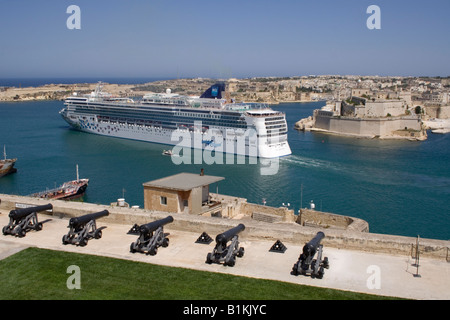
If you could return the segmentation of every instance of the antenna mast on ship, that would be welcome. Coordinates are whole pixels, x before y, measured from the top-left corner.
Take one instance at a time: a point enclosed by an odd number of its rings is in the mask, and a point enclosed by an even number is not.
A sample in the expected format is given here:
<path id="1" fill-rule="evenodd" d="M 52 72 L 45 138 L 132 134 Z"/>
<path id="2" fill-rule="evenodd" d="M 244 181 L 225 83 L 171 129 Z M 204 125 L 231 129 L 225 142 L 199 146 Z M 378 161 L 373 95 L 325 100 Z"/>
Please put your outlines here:
<path id="1" fill-rule="evenodd" d="M 99 96 L 102 92 L 102 91 L 104 84 L 102 81 L 98 81 L 98 83 L 95 89 L 95 91 L 94 91 L 96 96 Z"/>
<path id="2" fill-rule="evenodd" d="M 79 181 L 79 177 L 78 164 L 76 166 L 76 180 Z"/>

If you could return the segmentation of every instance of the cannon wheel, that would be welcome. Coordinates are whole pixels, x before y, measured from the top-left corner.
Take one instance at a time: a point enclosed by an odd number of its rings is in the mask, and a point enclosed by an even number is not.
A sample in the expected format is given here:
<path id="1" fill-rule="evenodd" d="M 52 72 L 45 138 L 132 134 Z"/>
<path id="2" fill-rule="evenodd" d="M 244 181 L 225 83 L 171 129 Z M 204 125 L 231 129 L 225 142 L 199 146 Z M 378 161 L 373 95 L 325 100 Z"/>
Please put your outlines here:
<path id="1" fill-rule="evenodd" d="M 237 254 L 237 257 L 243 257 L 245 250 L 243 247 L 240 247 Z"/>
<path id="2" fill-rule="evenodd" d="M 164 238 L 162 242 L 162 247 L 168 247 L 169 243 L 169 239 L 168 238 Z"/>
<path id="3" fill-rule="evenodd" d="M 102 236 L 102 231 L 99 229 L 97 229 L 94 233 L 94 238 L 96 239 L 100 239 Z"/>
<path id="4" fill-rule="evenodd" d="M 42 223 L 38 223 L 35 228 L 36 231 L 38 231 L 42 230 L 42 226 L 43 227 Z"/>
<path id="5" fill-rule="evenodd" d="M 62 242 L 65 246 L 66 245 L 69 243 L 68 239 L 68 235 L 67 234 L 63 236 L 62 238 Z"/>
<path id="6" fill-rule="evenodd" d="M 317 275 L 317 278 L 322 279 L 324 274 L 324 268 L 322 267 L 320 267 Z"/>
<path id="7" fill-rule="evenodd" d="M 26 235 L 26 231 L 19 226 L 15 229 L 17 230 L 15 231 L 17 236 L 20 237 L 24 237 Z"/>
<path id="8" fill-rule="evenodd" d="M 325 257 L 323 261 L 322 262 L 323 266 L 328 269 L 329 268 L 329 264 L 328 257 Z"/>
<path id="9" fill-rule="evenodd" d="M 5 226 L 2 228 L 2 232 L 5 236 L 6 235 L 9 233 L 9 229 L 11 229 L 7 226 Z"/>
<path id="10" fill-rule="evenodd" d="M 295 263 L 292 269 L 292 274 L 294 275 L 298 275 L 298 263 L 299 262 Z"/>
<path id="11" fill-rule="evenodd" d="M 227 260 L 226 260 L 224 264 L 228 266 L 233 267 L 235 264 L 235 257 L 233 257 L 235 256 L 231 257 Z"/>
<path id="12" fill-rule="evenodd" d="M 79 246 L 82 246 L 83 247 L 87 245 L 87 240 L 83 238 L 83 240 L 82 238 L 79 242 Z"/>
<path id="13" fill-rule="evenodd" d="M 136 248 L 137 246 L 135 242 L 131 243 L 130 247 L 130 251 L 131 253 L 135 253 L 137 251 Z"/>
<path id="14" fill-rule="evenodd" d="M 212 262 L 211 253 L 209 253 L 207 254 L 206 263 L 211 264 Z"/>
<path id="15" fill-rule="evenodd" d="M 157 254 L 157 248 L 156 247 L 151 249 L 148 251 L 148 255 L 149 254 L 153 256 Z"/>

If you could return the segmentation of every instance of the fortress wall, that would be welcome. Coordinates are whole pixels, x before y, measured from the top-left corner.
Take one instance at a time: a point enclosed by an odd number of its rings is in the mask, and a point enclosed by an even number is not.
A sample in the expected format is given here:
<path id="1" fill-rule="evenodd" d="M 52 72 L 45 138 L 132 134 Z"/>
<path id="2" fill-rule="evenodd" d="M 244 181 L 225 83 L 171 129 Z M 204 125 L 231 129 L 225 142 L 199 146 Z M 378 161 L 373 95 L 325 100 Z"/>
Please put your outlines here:
<path id="1" fill-rule="evenodd" d="M 283 207 L 278 208 L 267 206 L 250 203 L 246 203 L 248 202 L 242 204 L 240 211 L 240 213 L 248 216 L 252 216 L 256 213 L 260 213 L 278 216 L 285 222 L 294 222 L 295 220 L 294 214 L 293 210 L 289 210 Z"/>
<path id="2" fill-rule="evenodd" d="M 369 224 L 364 220 L 352 217 L 314 210 L 306 209 L 301 209 L 300 213 L 297 217 L 296 222 L 301 225 L 311 226 L 315 226 L 328 229 L 329 228 L 337 228 L 343 230 L 350 230 L 364 232 L 369 232 Z"/>
<path id="3" fill-rule="evenodd" d="M 381 119 L 377 118 L 371 119 L 365 119 L 345 117 L 337 117 L 323 116 L 319 114 L 315 114 L 315 128 L 328 131 L 334 133 L 352 135 L 364 137 L 380 136 L 383 137 L 393 136 L 393 131 L 405 129 L 405 127 L 411 130 L 421 130 L 421 124 L 419 120 L 414 118 L 385 118 Z"/>
<path id="4" fill-rule="evenodd" d="M 446 106 L 428 106 L 424 107 L 425 111 L 425 114 L 432 118 L 437 118 L 446 119 L 450 118 L 450 105 Z"/>
<path id="5" fill-rule="evenodd" d="M 407 256 L 411 255 L 413 247 L 416 243 L 416 238 L 412 237 L 378 234 L 348 230 L 320 228 L 304 226 L 294 223 L 270 223 L 252 220 L 244 220 L 226 219 L 178 213 L 173 213 L 174 222 L 167 226 L 169 230 L 181 230 L 200 234 L 204 231 L 214 238 L 218 234 L 240 223 L 244 223 L 246 228 L 241 234 L 242 239 L 249 239 L 256 240 L 261 239 L 275 241 L 279 240 L 285 243 L 292 243 L 303 244 L 309 241 L 319 231 L 323 231 L 326 235 L 322 242 L 324 246 L 375 253 L 385 253 L 394 255 Z M 0 214 L 8 214 L 10 210 L 14 209 L 16 203 L 23 203 L 33 205 L 43 205 L 49 203 L 53 204 L 53 213 L 39 213 L 40 220 L 44 220 L 41 215 L 50 215 L 56 218 L 68 218 L 105 210 L 109 211 L 110 215 L 101 219 L 106 222 L 120 224 L 127 224 L 131 227 L 135 224 L 143 224 L 166 217 L 169 213 L 159 212 L 142 209 L 116 207 L 79 202 L 70 202 L 59 200 L 49 200 L 0 194 Z M 450 241 L 430 239 L 420 239 L 420 255 L 428 257 L 444 260 L 449 258 Z M 67 230 L 61 230 L 63 234 Z"/>

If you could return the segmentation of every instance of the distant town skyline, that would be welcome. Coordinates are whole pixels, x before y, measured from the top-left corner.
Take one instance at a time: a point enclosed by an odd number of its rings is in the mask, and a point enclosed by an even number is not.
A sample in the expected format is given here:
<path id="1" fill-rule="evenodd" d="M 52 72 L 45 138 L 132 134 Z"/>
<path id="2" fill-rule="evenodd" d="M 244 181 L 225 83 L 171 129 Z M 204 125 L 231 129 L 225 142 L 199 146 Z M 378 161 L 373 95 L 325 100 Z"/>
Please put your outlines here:
<path id="1" fill-rule="evenodd" d="M 0 78 L 77 77 L 127 77 L 158 78 L 209 77 L 214 78 L 277 77 L 311 75 L 450 76 L 450 42 L 448 41 L 450 2 L 445 0 L 414 1 L 349 1 L 325 1 L 315 2 L 295 0 L 266 1 L 242 1 L 228 0 L 223 2 L 199 1 L 90 1 L 82 0 L 41 2 L 25 0 L 0 2 L 0 31 L 2 42 L 0 49 Z M 369 29 L 366 22 L 371 16 L 366 9 L 373 4 L 380 8 L 380 29 Z M 67 28 L 72 15 L 66 11 L 72 4 L 80 8 L 79 21 L 80 29 Z"/>

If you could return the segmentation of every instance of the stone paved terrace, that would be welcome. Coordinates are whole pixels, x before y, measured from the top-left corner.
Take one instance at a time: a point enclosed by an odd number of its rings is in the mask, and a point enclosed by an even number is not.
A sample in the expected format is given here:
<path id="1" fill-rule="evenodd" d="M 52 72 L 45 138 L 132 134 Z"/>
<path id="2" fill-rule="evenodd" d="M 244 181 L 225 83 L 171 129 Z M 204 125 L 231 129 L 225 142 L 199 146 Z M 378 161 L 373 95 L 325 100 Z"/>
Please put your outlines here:
<path id="1" fill-rule="evenodd" d="M 292 276 L 290 272 L 300 253 L 305 242 L 309 241 L 319 229 L 288 223 L 270 223 L 249 220 L 244 221 L 246 228 L 240 235 L 241 246 L 245 248 L 245 257 L 238 258 L 234 267 L 225 267 L 221 265 L 209 265 L 205 263 L 206 254 L 212 251 L 214 242 L 208 245 L 194 243 L 202 232 L 206 232 L 213 238 L 218 234 L 243 221 L 179 214 L 172 214 L 175 221 L 164 228 L 169 233 L 170 245 L 166 248 L 160 248 L 156 256 L 129 253 L 129 246 L 137 237 L 126 233 L 135 223 L 140 224 L 163 218 L 166 214 L 139 209 L 122 208 L 75 202 L 53 201 L 1 195 L 0 212 L 0 223 L 2 227 L 9 222 L 8 213 L 16 201 L 39 205 L 51 202 L 54 208 L 53 214 L 43 213 L 38 214 L 40 222 L 45 220 L 42 231 L 31 231 L 23 238 L 0 235 L 0 257 L 2 258 L 29 246 L 121 258 L 158 264 L 261 278 L 382 295 L 419 299 L 450 299 L 450 264 L 447 260 L 448 256 L 449 241 L 421 239 L 419 277 L 413 277 L 417 270 L 413 265 L 415 261 L 411 256 L 411 249 L 416 240 L 415 238 L 336 230 L 324 230 L 324 254 L 330 260 L 330 268 L 326 270 L 323 279 L 314 279 L 303 276 Z M 98 221 L 98 226 L 106 226 L 101 239 L 89 241 L 86 247 L 62 245 L 61 238 L 67 233 L 68 219 L 73 216 L 100 211 L 106 208 L 111 214 Z M 268 251 L 276 240 L 281 240 L 287 248 L 286 253 L 276 253 Z M 380 271 L 380 288 L 373 288 L 370 281 L 374 266 Z"/>

